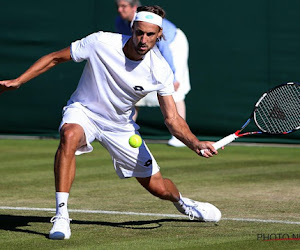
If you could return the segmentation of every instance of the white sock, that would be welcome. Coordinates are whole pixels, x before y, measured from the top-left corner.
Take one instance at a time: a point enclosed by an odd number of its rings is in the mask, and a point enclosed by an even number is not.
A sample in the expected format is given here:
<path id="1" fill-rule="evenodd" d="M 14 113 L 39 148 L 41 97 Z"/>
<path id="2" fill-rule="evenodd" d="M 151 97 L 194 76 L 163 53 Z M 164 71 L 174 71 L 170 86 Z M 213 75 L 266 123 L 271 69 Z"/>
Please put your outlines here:
<path id="1" fill-rule="evenodd" d="M 181 192 L 180 194 L 179 192 L 180 197 L 178 201 L 177 202 L 173 202 L 174 206 L 176 207 L 178 211 L 184 214 L 185 214 L 185 210 L 184 203 L 182 200 Z"/>
<path id="2" fill-rule="evenodd" d="M 181 206 L 185 203 L 183 202 L 181 193 L 179 193 L 180 196 L 178 202 Z"/>
<path id="3" fill-rule="evenodd" d="M 68 210 L 67 209 L 67 205 L 68 201 L 69 193 L 63 192 L 56 192 L 56 216 L 59 216 L 69 218 Z"/>

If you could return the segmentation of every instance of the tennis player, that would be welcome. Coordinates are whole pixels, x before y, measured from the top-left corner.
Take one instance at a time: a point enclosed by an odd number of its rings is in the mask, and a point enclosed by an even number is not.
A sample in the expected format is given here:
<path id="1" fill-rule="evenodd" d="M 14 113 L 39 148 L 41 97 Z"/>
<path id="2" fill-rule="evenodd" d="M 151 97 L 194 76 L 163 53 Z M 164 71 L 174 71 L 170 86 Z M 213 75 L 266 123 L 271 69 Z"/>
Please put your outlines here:
<path id="1" fill-rule="evenodd" d="M 164 17 L 162 25 L 163 31 L 163 38 L 158 40 L 156 44 L 161 53 L 169 64 L 174 74 L 174 85 L 175 91 L 173 96 L 179 115 L 186 120 L 186 111 L 185 98 L 191 88 L 190 82 L 188 62 L 189 50 L 189 46 L 188 41 L 183 31 L 174 24 Z M 116 19 L 115 25 L 117 32 L 122 34 L 131 35 L 132 31 L 131 25 L 137 10 L 140 5 L 140 0 L 116 0 L 117 8 L 119 15 Z M 157 107 L 159 106 L 155 91 L 136 103 L 136 113 L 133 119 L 136 119 L 140 107 L 146 106 L 147 107 Z M 176 147 L 181 147 L 186 146 L 182 142 L 173 136 L 168 141 L 168 145 Z M 142 7 L 137 11 L 143 11 L 143 9 L 147 10 L 147 7 Z"/>
<path id="2" fill-rule="evenodd" d="M 135 177 L 140 184 L 152 194 L 162 199 L 171 201 L 180 212 L 198 220 L 217 222 L 221 217 L 221 212 L 216 207 L 209 203 L 198 202 L 182 197 L 172 181 L 162 177 L 158 164 L 144 142 L 138 149 L 130 147 L 128 140 L 131 135 L 138 134 L 139 126 L 133 121 L 134 105 L 142 98 L 150 92 L 157 91 L 157 94 L 166 125 L 172 134 L 178 138 L 200 156 L 200 149 L 207 149 L 202 156 L 208 158 L 218 153 L 212 146 L 212 142 L 199 141 L 189 128 L 186 122 L 178 114 L 172 95 L 174 91 L 173 74 L 168 64 L 160 53 L 156 45 L 156 40 L 162 36 L 162 21 L 165 14 L 162 8 L 155 6 L 146 11 L 140 12 L 136 15 L 133 27 L 133 37 L 100 31 L 72 43 L 70 47 L 49 54 L 36 61 L 30 68 L 17 78 L 12 80 L 0 81 L 0 92 L 18 88 L 25 83 L 60 63 L 72 60 L 76 62 L 87 61 L 76 90 L 72 95 L 63 111 L 63 117 L 59 128 L 60 132 L 60 143 L 56 153 L 54 167 L 56 194 L 56 214 L 51 220 L 53 226 L 49 234 L 49 239 L 69 239 L 71 235 L 69 214 L 67 208 L 69 194 L 75 175 L 75 155 L 91 152 L 93 148 L 91 144 L 94 140 L 99 141 L 110 153 L 116 173 L 121 178 Z"/>

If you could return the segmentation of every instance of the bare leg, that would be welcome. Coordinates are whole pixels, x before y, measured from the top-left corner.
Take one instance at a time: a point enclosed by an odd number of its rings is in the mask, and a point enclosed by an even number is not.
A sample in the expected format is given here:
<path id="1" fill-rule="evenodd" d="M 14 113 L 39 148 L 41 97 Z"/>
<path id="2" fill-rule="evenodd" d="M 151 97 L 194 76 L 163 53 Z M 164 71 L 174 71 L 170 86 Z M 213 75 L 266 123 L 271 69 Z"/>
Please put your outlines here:
<path id="1" fill-rule="evenodd" d="M 173 202 L 177 202 L 180 198 L 180 195 L 178 190 L 174 183 L 169 179 L 163 178 L 160 172 L 158 172 L 158 173 L 150 177 L 144 178 L 136 178 L 141 185 L 153 195 L 159 198 L 164 200 L 168 200 Z"/>
<path id="2" fill-rule="evenodd" d="M 136 178 L 142 186 L 155 196 L 159 197 L 160 199 L 172 201 L 177 210 L 183 214 L 188 215 L 191 220 L 195 218 L 202 221 L 218 222 L 221 218 L 221 214 L 220 210 L 213 205 L 209 203 L 198 202 L 187 198 L 182 197 L 179 192 L 174 183 L 169 179 L 164 179 L 159 171 L 158 173 L 150 177 L 144 178 Z"/>
<path id="3" fill-rule="evenodd" d="M 75 124 L 64 124 L 61 130 L 60 137 L 60 143 L 55 156 L 54 169 L 55 178 L 56 196 L 56 215 L 50 220 L 53 222 L 53 226 L 49 234 L 49 239 L 56 239 L 60 240 L 65 239 L 69 239 L 71 235 L 69 214 L 67 210 L 69 193 L 75 176 L 76 165 L 75 164 L 75 153 L 77 149 L 85 144 L 85 136 L 83 128 L 79 125 Z"/>
<path id="4" fill-rule="evenodd" d="M 54 166 L 55 182 L 56 192 L 65 192 L 70 193 L 71 186 L 75 177 L 76 164 L 75 163 L 75 152 L 80 146 L 85 145 L 85 137 L 83 129 L 80 125 L 74 124 L 66 124 L 62 127 L 60 136 L 61 136 L 60 142 L 55 158 Z"/>

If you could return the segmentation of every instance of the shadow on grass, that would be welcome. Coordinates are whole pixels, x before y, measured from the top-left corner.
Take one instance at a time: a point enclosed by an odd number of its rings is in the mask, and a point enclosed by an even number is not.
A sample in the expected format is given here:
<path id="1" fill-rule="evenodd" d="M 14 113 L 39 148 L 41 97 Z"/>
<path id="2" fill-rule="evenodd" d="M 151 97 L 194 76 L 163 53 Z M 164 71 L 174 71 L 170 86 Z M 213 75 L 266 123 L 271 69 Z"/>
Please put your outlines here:
<path id="1" fill-rule="evenodd" d="M 166 223 L 173 223 L 175 222 L 180 224 L 173 226 L 176 227 L 190 227 L 192 223 L 194 226 L 209 227 L 215 226 L 215 223 L 204 223 L 197 221 L 191 221 L 187 219 L 158 219 L 156 220 L 140 220 L 134 221 L 116 222 L 94 221 L 72 220 L 71 224 L 76 225 L 95 225 L 113 227 L 131 229 L 145 230 L 149 230 L 158 228 L 162 227 Z M 6 215 L 0 215 L 0 230 L 33 234 L 40 235 L 48 238 L 48 234 L 43 233 L 32 230 L 33 225 L 32 227 L 31 223 L 49 223 L 49 232 L 51 228 L 50 221 L 50 217 L 28 216 Z M 24 227 L 29 227 L 26 229 L 22 228 Z"/>

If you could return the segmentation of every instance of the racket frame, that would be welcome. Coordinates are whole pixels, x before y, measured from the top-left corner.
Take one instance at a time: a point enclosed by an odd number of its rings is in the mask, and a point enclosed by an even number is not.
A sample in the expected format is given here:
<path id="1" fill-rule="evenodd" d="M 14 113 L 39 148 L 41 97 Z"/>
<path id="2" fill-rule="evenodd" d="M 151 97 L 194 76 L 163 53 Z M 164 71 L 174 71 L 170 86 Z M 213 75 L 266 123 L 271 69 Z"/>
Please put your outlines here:
<path id="1" fill-rule="evenodd" d="M 299 126 L 292 130 L 281 133 L 271 133 L 264 131 L 258 123 L 256 119 L 256 115 L 255 112 L 259 105 L 262 100 L 272 91 L 283 86 L 288 85 L 298 84 L 299 85 L 298 83 L 290 82 L 289 83 L 278 85 L 272 88 L 266 92 L 262 94 L 262 95 L 256 103 L 252 112 L 250 116 L 246 122 L 245 122 L 241 128 L 234 133 L 227 136 L 218 141 L 213 144 L 213 147 L 217 150 L 237 139 L 237 138 L 249 135 L 260 134 L 277 135 L 281 135 L 290 133 L 300 129 L 300 126 Z M 252 119 L 253 119 L 255 124 L 260 131 L 256 131 L 241 133 L 244 129 L 249 124 Z M 202 150 L 201 149 L 201 154 L 205 153 L 206 149 Z"/>

